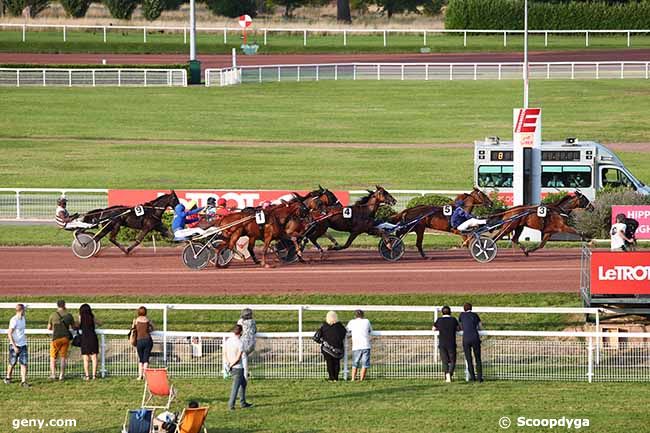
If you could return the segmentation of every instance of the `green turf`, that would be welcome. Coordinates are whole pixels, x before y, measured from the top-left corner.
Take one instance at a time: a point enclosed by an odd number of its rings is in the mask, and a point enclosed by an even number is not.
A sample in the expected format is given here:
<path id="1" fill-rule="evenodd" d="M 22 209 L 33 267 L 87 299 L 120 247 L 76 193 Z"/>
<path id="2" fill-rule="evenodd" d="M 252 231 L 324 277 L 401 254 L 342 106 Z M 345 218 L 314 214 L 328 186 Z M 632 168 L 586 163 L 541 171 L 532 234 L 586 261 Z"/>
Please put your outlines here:
<path id="1" fill-rule="evenodd" d="M 186 303 L 214 304 L 229 303 L 248 304 L 315 304 L 338 305 L 460 305 L 469 301 L 478 306 L 524 306 L 581 307 L 580 295 L 576 294 L 559 293 L 555 294 L 473 294 L 469 295 L 455 294 L 348 295 L 213 296 L 209 297 L 183 296 L 150 296 L 144 297 L 106 296 L 75 296 L 65 297 L 67 302 L 87 302 L 91 305 L 99 303 Z M 481 315 L 486 329 L 533 330 L 562 330 L 568 327 L 584 325 L 584 317 L 579 315 L 551 314 L 499 314 L 487 313 Z M 238 311 L 223 312 L 170 310 L 168 320 L 170 331 L 198 331 L 227 332 L 240 316 Z M 367 316 L 376 330 L 430 330 L 432 325 L 432 313 L 369 312 Z M 293 312 L 256 311 L 255 315 L 259 332 L 297 332 L 298 314 Z M 105 329 L 127 329 L 134 316 L 135 311 L 119 310 L 108 311 L 99 310 L 95 313 Z M 31 309 L 28 313 L 28 328 L 45 328 L 51 310 Z M 315 330 L 322 322 L 326 312 L 305 311 L 303 318 L 305 331 Z M 0 302 L 51 302 L 54 310 L 57 297 L 13 297 L 0 297 Z M 156 325 L 162 326 L 162 311 L 152 311 L 150 316 Z M 12 314 L 10 309 L 0 310 L 0 323 L 8 322 Z M 346 322 L 354 316 L 351 312 L 340 312 L 340 320 Z"/>
<path id="2" fill-rule="evenodd" d="M 179 412 L 191 398 L 211 407 L 206 425 L 209 433 L 252 433 L 317 432 L 321 433 L 442 432 L 502 432 L 497 423 L 501 417 L 508 416 L 515 422 L 518 417 L 537 418 L 589 418 L 589 426 L 578 430 L 603 433 L 646 430 L 647 412 L 644 395 L 647 385 L 632 383 L 574 383 L 488 382 L 479 385 L 462 383 L 445 384 L 441 381 L 397 380 L 371 380 L 364 383 L 275 380 L 258 380 L 250 383 L 248 397 L 255 407 L 245 411 L 238 409 L 230 414 L 226 409 L 230 382 L 219 379 L 175 379 L 174 383 L 179 391 L 174 410 Z M 126 410 L 138 407 L 142 392 L 142 383 L 127 379 L 106 379 L 91 383 L 72 378 L 62 384 L 35 380 L 32 389 L 21 389 L 16 385 L 6 386 L 0 396 L 0 423 L 6 431 L 12 431 L 12 419 L 77 419 L 77 427 L 68 429 L 43 429 L 43 433 L 64 432 L 112 433 L 120 430 Z M 508 431 L 544 432 L 560 430 L 556 429 L 512 426 Z"/>
<path id="3" fill-rule="evenodd" d="M 339 148 L 319 145 L 305 146 L 291 143 L 468 143 L 489 135 L 511 136 L 512 107 L 520 106 L 521 82 L 354 82 L 247 85 L 221 89 L 190 88 L 184 89 L 60 89 L 0 89 L 0 139 L 4 157 L 0 162 L 0 184 L 4 186 L 47 187 L 54 185 L 75 187 L 144 188 L 158 187 L 193 188 L 226 185 L 230 188 L 310 188 L 319 182 L 331 188 L 359 188 L 382 182 L 387 188 L 466 188 L 472 184 L 472 148 L 426 148 L 358 146 Z M 544 108 L 544 138 L 548 140 L 574 136 L 606 142 L 647 142 L 650 130 L 650 86 L 639 80 L 533 82 L 531 104 Z M 643 181 L 650 181 L 650 166 L 644 153 L 621 153 L 624 162 Z M 226 140 L 231 144 L 195 143 L 191 140 Z M 273 146 L 240 143 L 257 141 L 278 142 Z"/>
<path id="4" fill-rule="evenodd" d="M 142 30 L 126 32 L 108 29 L 107 44 L 103 42 L 103 31 L 84 31 L 67 29 L 67 42 L 63 41 L 63 31 L 27 31 L 26 42 L 22 43 L 22 29 L 0 31 L 0 52 L 83 53 L 188 53 L 189 46 L 183 43 L 183 33 L 165 33 L 149 31 L 145 44 Z M 343 34 L 325 35 L 308 34 L 307 45 L 303 46 L 303 33 L 268 33 L 267 46 L 263 44 L 263 32 L 251 31 L 248 42 L 260 44 L 259 54 L 295 53 L 360 53 L 364 52 L 417 53 L 424 45 L 423 34 L 389 34 L 385 47 L 382 34 L 347 34 L 347 47 L 343 43 Z M 484 51 L 521 51 L 523 47 L 523 35 L 508 35 L 507 47 L 503 47 L 503 35 L 467 35 L 467 46 L 463 46 L 463 34 L 436 35 L 428 33 L 426 46 L 433 52 Z M 589 47 L 585 46 L 585 35 L 560 35 L 549 35 L 548 47 L 544 47 L 544 35 L 530 35 L 529 48 L 533 50 L 618 49 L 624 49 L 627 45 L 627 35 L 590 35 Z M 197 49 L 199 54 L 229 54 L 232 48 L 238 48 L 242 44 L 240 32 L 229 31 L 225 45 L 222 32 L 199 32 L 197 36 Z M 650 35 L 632 35 L 631 48 L 650 48 Z"/>

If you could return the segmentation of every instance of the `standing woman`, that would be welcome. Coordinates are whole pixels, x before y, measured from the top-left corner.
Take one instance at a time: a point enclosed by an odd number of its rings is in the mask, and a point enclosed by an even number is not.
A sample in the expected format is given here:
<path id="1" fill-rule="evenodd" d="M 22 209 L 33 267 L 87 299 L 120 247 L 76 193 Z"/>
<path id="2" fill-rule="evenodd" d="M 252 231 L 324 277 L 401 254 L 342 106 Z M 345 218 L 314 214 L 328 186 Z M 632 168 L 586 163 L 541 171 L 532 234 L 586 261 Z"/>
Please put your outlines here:
<path id="1" fill-rule="evenodd" d="M 153 341 L 150 333 L 154 331 L 154 325 L 147 316 L 147 307 L 141 306 L 137 311 L 137 317 L 134 319 L 132 328 L 135 328 L 136 336 L 136 346 L 139 359 L 139 371 L 138 380 L 143 380 L 144 370 L 148 368 L 150 355 L 153 347 Z"/>
<path id="2" fill-rule="evenodd" d="M 321 352 L 325 359 L 327 366 L 328 373 L 330 381 L 338 381 L 340 370 L 340 362 L 344 355 L 344 344 L 347 333 L 346 329 L 338 320 L 337 314 L 333 311 L 329 311 L 326 316 L 326 320 L 315 334 L 314 340 L 321 344 Z"/>
<path id="3" fill-rule="evenodd" d="M 95 330 L 97 326 L 101 326 L 101 322 L 95 319 L 94 315 L 91 308 L 88 304 L 82 304 L 79 309 L 79 319 L 81 335 L 80 334 L 81 343 L 80 348 L 83 359 L 84 373 L 84 380 L 90 380 L 89 369 L 89 361 L 92 360 L 92 379 L 95 380 L 97 372 L 97 355 L 99 351 L 98 337 Z"/>

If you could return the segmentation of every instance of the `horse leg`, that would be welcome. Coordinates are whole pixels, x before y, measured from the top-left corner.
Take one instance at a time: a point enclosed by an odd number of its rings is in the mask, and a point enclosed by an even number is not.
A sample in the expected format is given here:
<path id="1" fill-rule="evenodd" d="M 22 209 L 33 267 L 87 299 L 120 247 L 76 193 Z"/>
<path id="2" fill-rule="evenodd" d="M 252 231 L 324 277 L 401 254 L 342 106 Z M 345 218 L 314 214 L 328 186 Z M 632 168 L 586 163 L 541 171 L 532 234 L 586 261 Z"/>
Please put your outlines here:
<path id="1" fill-rule="evenodd" d="M 296 253 L 300 262 L 304 264 L 307 263 L 303 256 L 301 248 L 296 236 L 291 236 L 290 239 L 294 246 L 296 250 Z"/>
<path id="2" fill-rule="evenodd" d="M 325 237 L 331 242 L 334 247 L 338 247 L 339 245 L 338 241 L 335 239 L 333 235 L 332 235 L 327 231 L 326 231 L 323 236 Z"/>
<path id="3" fill-rule="evenodd" d="M 109 240 L 112 243 L 120 249 L 124 254 L 128 254 L 128 252 L 126 248 L 118 242 L 116 238 L 118 233 L 119 233 L 121 227 L 119 223 L 115 223 L 112 228 L 110 233 Z"/>
<path id="4" fill-rule="evenodd" d="M 345 244 L 341 246 L 341 245 L 332 246 L 328 248 L 332 250 L 337 251 L 343 250 L 349 248 L 353 242 L 358 236 L 358 235 L 362 233 L 359 232 L 353 232 L 352 234 L 351 232 Z"/>
<path id="5" fill-rule="evenodd" d="M 523 251 L 526 256 L 528 256 L 529 251 L 519 242 L 519 239 L 523 231 L 524 227 L 525 226 L 519 226 L 514 230 L 512 238 L 512 242 L 516 245 Z"/>
<path id="6" fill-rule="evenodd" d="M 426 228 L 422 225 L 418 224 L 415 229 L 416 237 L 416 246 L 421 256 L 421 258 L 426 259 L 427 257 L 423 249 L 423 241 L 425 229 Z"/>
<path id="7" fill-rule="evenodd" d="M 254 263 L 254 264 L 259 265 L 260 263 L 259 259 L 256 256 L 254 250 L 256 239 L 254 236 L 249 236 L 249 239 L 247 248 L 250 255 Z"/>
<path id="8" fill-rule="evenodd" d="M 537 251 L 539 249 L 543 248 L 545 245 L 550 239 L 553 233 L 544 233 L 541 241 L 537 246 L 527 249 L 523 250 L 528 257 L 529 253 Z"/>
<path id="9" fill-rule="evenodd" d="M 323 248 L 320 245 L 317 240 L 317 238 L 308 238 L 309 241 L 316 247 L 319 252 L 321 261 L 325 259 L 325 252 Z"/>
<path id="10" fill-rule="evenodd" d="M 126 253 L 127 255 L 143 241 L 146 236 L 151 230 L 149 227 L 148 229 L 144 229 L 140 231 L 136 237 L 135 241 L 127 248 Z"/>

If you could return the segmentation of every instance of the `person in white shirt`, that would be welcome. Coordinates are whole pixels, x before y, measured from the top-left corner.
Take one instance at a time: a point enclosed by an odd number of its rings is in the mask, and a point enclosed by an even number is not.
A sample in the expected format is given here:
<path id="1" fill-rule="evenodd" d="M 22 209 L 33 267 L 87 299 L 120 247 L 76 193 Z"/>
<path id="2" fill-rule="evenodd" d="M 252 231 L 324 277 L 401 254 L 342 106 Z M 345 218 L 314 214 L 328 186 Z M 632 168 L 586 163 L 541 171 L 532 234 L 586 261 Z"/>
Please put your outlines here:
<path id="1" fill-rule="evenodd" d="M 253 405 L 246 401 L 246 393 L 247 381 L 246 377 L 247 361 L 247 356 L 243 349 L 243 345 L 241 339 L 242 329 L 242 325 L 235 325 L 232 331 L 234 335 L 228 338 L 225 343 L 223 350 L 223 355 L 224 367 L 231 373 L 233 380 L 231 392 L 228 404 L 230 410 L 235 410 L 235 400 L 240 393 L 240 402 L 241 408 L 248 408 Z"/>
<path id="2" fill-rule="evenodd" d="M 26 382 L 28 357 L 27 347 L 25 313 L 25 306 L 22 304 L 16 304 L 16 314 L 11 318 L 7 334 L 10 346 L 9 351 L 9 362 L 6 377 L 3 382 L 10 385 L 14 367 L 16 363 L 20 363 L 21 379 L 21 386 L 26 387 L 31 386 Z"/>
<path id="3" fill-rule="evenodd" d="M 618 214 L 616 217 L 616 223 L 612 226 L 610 230 L 611 246 L 611 251 L 627 251 L 626 242 L 631 243 L 634 241 L 628 238 L 625 233 L 627 228 L 625 221 L 626 216 L 623 214 Z"/>
<path id="4" fill-rule="evenodd" d="M 371 337 L 372 329 L 370 321 L 364 317 L 364 312 L 361 310 L 355 310 L 355 318 L 348 323 L 347 330 L 351 333 L 352 343 L 353 360 L 352 377 L 352 381 L 356 380 L 357 372 L 360 368 L 360 381 L 364 380 L 367 374 L 367 370 L 370 366 Z"/>

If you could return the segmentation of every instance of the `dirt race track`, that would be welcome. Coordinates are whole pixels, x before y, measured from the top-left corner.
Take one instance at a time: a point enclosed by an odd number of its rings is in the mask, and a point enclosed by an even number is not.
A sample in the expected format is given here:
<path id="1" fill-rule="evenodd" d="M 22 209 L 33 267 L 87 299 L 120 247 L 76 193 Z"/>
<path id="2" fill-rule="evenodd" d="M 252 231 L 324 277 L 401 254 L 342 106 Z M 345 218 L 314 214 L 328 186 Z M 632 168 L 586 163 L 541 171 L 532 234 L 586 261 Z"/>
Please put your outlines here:
<path id="1" fill-rule="evenodd" d="M 318 293 L 422 293 L 577 292 L 579 284 L 579 265 L 580 251 L 576 249 L 559 249 L 542 251 L 527 258 L 518 251 L 501 249 L 497 258 L 490 264 L 477 264 L 465 250 L 428 252 L 432 260 L 420 260 L 416 252 L 408 251 L 399 263 L 384 262 L 376 251 L 363 251 L 359 250 L 331 253 L 327 261 L 319 262 L 317 256 L 310 252 L 306 255 L 313 260 L 308 264 L 297 264 L 264 269 L 253 264 L 234 261 L 228 269 L 207 269 L 196 271 L 186 269 L 180 259 L 181 248 L 160 248 L 155 255 L 151 248 L 141 248 L 128 258 L 115 249 L 103 250 L 98 257 L 87 260 L 76 259 L 69 248 L 40 247 L 36 248 L 0 248 L 0 295 L 12 296 L 27 295 L 143 295 L 224 295 Z"/>

